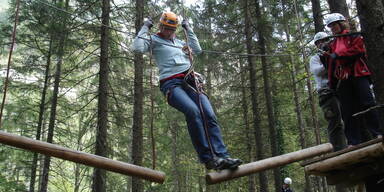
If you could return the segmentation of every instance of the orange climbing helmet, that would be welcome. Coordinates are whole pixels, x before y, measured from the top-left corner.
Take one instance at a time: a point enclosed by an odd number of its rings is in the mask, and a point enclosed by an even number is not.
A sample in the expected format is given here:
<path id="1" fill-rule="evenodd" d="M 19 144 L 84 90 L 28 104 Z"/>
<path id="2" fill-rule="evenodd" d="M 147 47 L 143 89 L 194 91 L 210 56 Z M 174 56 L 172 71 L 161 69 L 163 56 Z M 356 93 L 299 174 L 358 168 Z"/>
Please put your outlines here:
<path id="1" fill-rule="evenodd" d="M 179 22 L 178 21 L 178 17 L 175 13 L 171 12 L 165 12 L 161 15 L 160 19 L 160 23 L 161 23 L 166 26 L 173 27 L 177 27 Z"/>

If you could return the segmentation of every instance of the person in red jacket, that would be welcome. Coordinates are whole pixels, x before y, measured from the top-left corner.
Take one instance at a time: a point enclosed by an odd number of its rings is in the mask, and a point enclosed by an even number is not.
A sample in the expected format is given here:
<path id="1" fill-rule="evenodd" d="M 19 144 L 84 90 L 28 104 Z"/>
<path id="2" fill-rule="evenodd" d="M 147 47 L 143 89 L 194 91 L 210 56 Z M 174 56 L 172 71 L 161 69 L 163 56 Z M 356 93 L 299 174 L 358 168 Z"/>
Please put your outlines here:
<path id="1" fill-rule="evenodd" d="M 336 36 L 330 44 L 330 49 L 328 53 L 328 75 L 329 85 L 337 90 L 339 96 L 341 107 L 342 116 L 345 126 L 345 136 L 347 137 L 348 145 L 351 146 L 356 145 L 362 142 L 361 137 L 361 131 L 358 126 L 357 117 L 351 116 L 356 113 L 367 109 L 376 105 L 375 97 L 373 91 L 370 79 L 371 72 L 370 72 L 366 63 L 366 54 L 363 37 L 359 34 L 350 33 L 349 25 L 344 16 L 339 13 L 331 13 L 326 19 L 326 25 L 331 29 L 332 33 Z M 369 130 L 373 137 L 382 137 L 382 133 L 380 131 L 380 124 L 379 115 L 376 110 L 372 110 L 362 115 L 361 115 L 365 121 L 365 127 Z"/>
<path id="2" fill-rule="evenodd" d="M 337 90 L 341 104 L 342 118 L 345 124 L 345 134 L 347 138 L 348 145 L 351 146 L 356 145 L 362 142 L 361 137 L 361 131 L 359 128 L 356 117 L 351 116 L 356 113 L 367 109 L 376 105 L 375 97 L 374 95 L 370 78 L 371 73 L 366 63 L 366 52 L 363 38 L 360 34 L 350 33 L 349 25 L 344 16 L 339 13 L 331 13 L 326 19 L 326 24 L 331 30 L 335 37 L 333 41 L 329 45 L 330 50 L 327 52 L 328 60 L 328 73 L 329 85 Z M 365 121 L 365 127 L 369 130 L 373 137 L 381 137 L 379 115 L 376 110 L 372 110 L 362 115 L 361 115 Z"/>

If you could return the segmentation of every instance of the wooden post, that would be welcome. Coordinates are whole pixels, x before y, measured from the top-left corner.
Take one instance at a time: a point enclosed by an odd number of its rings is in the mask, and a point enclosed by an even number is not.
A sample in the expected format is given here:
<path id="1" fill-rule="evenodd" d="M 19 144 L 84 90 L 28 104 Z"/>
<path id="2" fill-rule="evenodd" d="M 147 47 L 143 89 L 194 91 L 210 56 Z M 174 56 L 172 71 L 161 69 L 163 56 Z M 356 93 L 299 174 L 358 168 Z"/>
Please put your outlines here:
<path id="1" fill-rule="evenodd" d="M 147 180 L 159 183 L 163 183 L 165 179 L 165 175 L 163 172 L 157 171 L 147 168 L 138 166 L 115 160 L 110 159 L 103 157 L 87 153 L 73 150 L 53 144 L 32 139 L 0 131 L 0 143 L 6 144 L 12 146 L 54 157 L 90 166 L 107 170 L 119 173 L 126 175 L 138 177 Z"/>
<path id="2" fill-rule="evenodd" d="M 363 162 L 364 160 L 369 161 L 369 159 L 374 159 L 375 157 L 379 157 L 383 155 L 384 153 L 384 144 L 381 142 L 375 144 L 346 153 L 327 159 L 305 166 L 305 171 L 310 174 L 319 175 L 325 175 L 327 172 L 336 168 L 341 169 L 348 166 L 359 162 Z"/>
<path id="3" fill-rule="evenodd" d="M 213 184 L 244 176 L 266 170 L 292 163 L 298 161 L 313 157 L 319 155 L 329 152 L 333 151 L 333 147 L 331 143 L 327 143 L 308 148 L 278 156 L 269 158 L 239 166 L 236 170 L 224 170 L 217 172 L 211 172 L 206 175 L 206 182 L 209 184 Z"/>

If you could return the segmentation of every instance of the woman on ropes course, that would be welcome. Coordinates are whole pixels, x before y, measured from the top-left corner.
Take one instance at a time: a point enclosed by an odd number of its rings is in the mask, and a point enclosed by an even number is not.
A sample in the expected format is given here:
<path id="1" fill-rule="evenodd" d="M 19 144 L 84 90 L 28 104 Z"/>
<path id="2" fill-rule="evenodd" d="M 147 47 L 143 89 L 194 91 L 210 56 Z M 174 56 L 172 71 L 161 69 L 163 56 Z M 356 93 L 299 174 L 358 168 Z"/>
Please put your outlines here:
<path id="1" fill-rule="evenodd" d="M 175 32 L 179 24 L 178 17 L 174 12 L 166 12 L 161 15 L 159 27 L 160 32 L 154 35 L 151 35 L 150 39 L 144 38 L 153 25 L 152 20 L 146 20 L 134 41 L 132 47 L 134 51 L 142 53 L 151 51 L 154 56 L 159 71 L 160 79 L 160 89 L 166 97 L 169 105 L 184 113 L 192 142 L 200 161 L 205 164 L 205 168 L 217 170 L 237 168 L 242 162 L 242 160 L 230 158 L 222 138 L 219 125 L 213 109 L 208 98 L 202 91 L 202 85 L 197 79 L 197 74 L 192 71 L 192 62 L 190 47 L 195 55 L 202 52 L 199 42 L 191 27 L 186 19 L 183 20 L 182 26 L 187 33 L 187 40 L 188 44 L 180 40 L 175 37 Z"/>
<path id="2" fill-rule="evenodd" d="M 344 16 L 339 13 L 331 13 L 325 20 L 327 27 L 329 27 L 334 35 L 334 39 L 330 43 L 329 48 L 331 49 L 325 54 L 329 57 L 328 66 L 328 77 L 331 88 L 336 88 L 340 101 L 341 106 L 342 118 L 345 124 L 345 133 L 349 147 L 350 146 L 356 145 L 362 142 L 361 135 L 357 120 L 352 115 L 360 111 L 376 106 L 375 97 L 372 88 L 370 76 L 371 74 L 366 63 L 367 57 L 363 39 L 361 34 L 350 33 L 349 25 Z M 373 137 L 383 137 L 380 131 L 379 114 L 375 109 L 367 112 L 362 115 L 365 121 L 365 127 L 369 130 Z"/>

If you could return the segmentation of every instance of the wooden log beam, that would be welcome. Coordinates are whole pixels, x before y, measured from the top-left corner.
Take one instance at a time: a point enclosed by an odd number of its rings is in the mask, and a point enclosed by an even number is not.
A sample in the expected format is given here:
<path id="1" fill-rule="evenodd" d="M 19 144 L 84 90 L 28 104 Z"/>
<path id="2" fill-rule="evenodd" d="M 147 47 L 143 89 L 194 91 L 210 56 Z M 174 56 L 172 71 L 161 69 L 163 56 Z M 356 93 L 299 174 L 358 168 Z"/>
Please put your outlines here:
<path id="1" fill-rule="evenodd" d="M 326 153 L 331 152 L 333 148 L 332 144 L 328 143 L 316 146 L 289 153 L 278 156 L 273 157 L 250 163 L 239 166 L 236 170 L 224 170 L 217 172 L 211 172 L 206 175 L 206 180 L 207 184 L 213 184 L 225 181 L 244 176 L 281 166 L 309 158 Z"/>
<path id="2" fill-rule="evenodd" d="M 327 159 L 352 151 L 377 143 L 382 142 L 384 141 L 383 138 L 378 138 L 371 140 L 348 148 L 347 148 L 331 153 L 326 154 L 322 156 L 307 160 L 303 162 L 299 164 L 304 167 L 307 165 L 311 164 Z"/>
<path id="3" fill-rule="evenodd" d="M 370 161 L 370 159 L 374 159 L 381 156 L 384 156 L 384 144 L 381 142 L 375 144 L 358 149 L 357 150 L 342 154 L 338 156 L 323 160 L 322 161 L 305 166 L 305 170 L 308 174 L 319 175 L 324 176 L 325 174 L 326 176 L 328 171 L 332 171 L 343 170 L 343 167 L 346 167 L 357 163 Z"/>
<path id="4" fill-rule="evenodd" d="M 147 168 L 115 160 L 110 159 L 92 154 L 87 153 L 73 150 L 57 145 L 28 138 L 0 131 L 0 143 L 6 144 L 12 146 L 39 153 L 82 164 L 111 171 L 119 173 L 126 175 L 138 177 L 147 180 L 159 183 L 163 183 L 165 179 L 165 175 L 163 172 L 157 171 Z"/>

